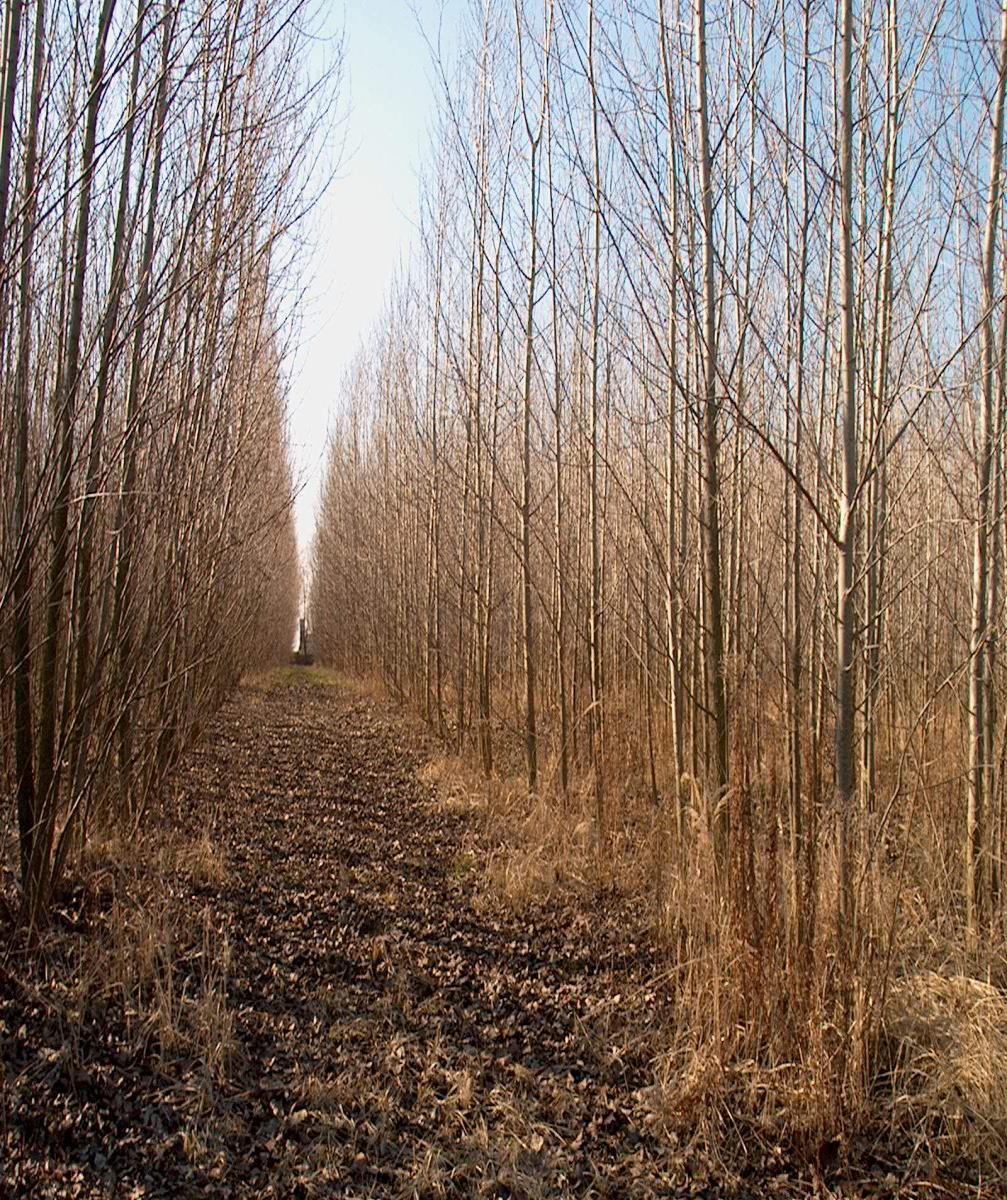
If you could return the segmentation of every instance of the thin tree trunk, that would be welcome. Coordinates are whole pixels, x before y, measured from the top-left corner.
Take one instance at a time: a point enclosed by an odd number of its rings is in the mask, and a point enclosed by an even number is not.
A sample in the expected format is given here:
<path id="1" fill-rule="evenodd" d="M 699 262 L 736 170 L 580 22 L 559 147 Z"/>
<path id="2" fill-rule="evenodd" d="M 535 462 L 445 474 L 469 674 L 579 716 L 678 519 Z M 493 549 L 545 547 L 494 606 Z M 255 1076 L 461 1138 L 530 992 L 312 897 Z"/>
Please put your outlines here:
<path id="1" fill-rule="evenodd" d="M 35 830 L 27 895 L 28 924 L 34 927 L 46 906 L 50 881 L 50 857 L 61 776 L 56 759 L 57 715 L 57 672 L 61 619 L 69 556 L 69 516 L 74 449 L 74 422 L 79 380 L 82 325 L 97 124 L 105 83 L 105 53 L 115 0 L 104 0 L 98 23 L 95 51 L 89 86 L 85 132 L 81 164 L 81 182 L 73 254 L 73 277 L 65 364 L 61 384 L 54 397 L 54 415 L 59 428 L 58 481 L 52 521 L 53 548 L 46 597 L 46 619 L 40 685 L 42 700 L 39 723 L 37 803 L 40 807 Z"/>
<path id="2" fill-rule="evenodd" d="M 603 691 L 601 563 L 602 557 L 599 503 L 599 422 L 600 394 L 599 381 L 601 273 L 601 168 L 599 133 L 599 103 L 597 81 L 595 75 L 595 36 L 596 18 L 594 0 L 590 0 L 588 16 L 588 68 L 592 110 L 592 209 L 593 213 L 591 318 L 590 435 L 589 517 L 591 545 L 590 625 L 589 629 L 590 707 L 589 725 L 595 800 L 595 816 L 599 840 L 603 839 L 605 830 L 605 803 L 603 747 L 604 730 Z"/>
<path id="3" fill-rule="evenodd" d="M 984 840 L 990 764 L 985 757 L 993 741 L 988 728 L 989 713 L 987 708 L 989 656 L 988 606 L 990 493 L 993 452 L 993 411 L 995 376 L 995 334 L 994 309 L 998 301 L 995 286 L 996 239 L 1001 207 L 1001 174 L 1005 91 L 1007 87 L 1007 2 L 1001 6 L 999 65 L 991 132 L 989 186 L 982 254 L 982 327 L 980 396 L 976 423 L 978 463 L 973 565 L 972 620 L 970 642 L 969 698 L 970 759 L 965 854 L 966 923 L 971 938 L 976 939 L 988 914 L 987 875 L 983 868 Z"/>
<path id="4" fill-rule="evenodd" d="M 852 865 L 850 857 L 851 820 L 856 791 L 856 769 L 854 749 L 855 695 L 855 568 L 856 498 L 859 479 L 858 449 L 857 372 L 855 335 L 852 206 L 853 192 L 852 140 L 853 136 L 852 76 L 853 0 L 843 0 L 841 14 L 840 226 L 841 236 L 840 302 L 842 325 L 841 420 L 843 453 L 837 581 L 837 692 L 835 745 L 836 761 L 836 787 L 839 827 L 839 905 L 844 929 L 848 932 L 853 915 Z"/>
<path id="5" fill-rule="evenodd" d="M 19 322 L 13 405 L 17 416 L 14 522 L 18 539 L 13 585 L 14 629 L 15 750 L 20 873 L 22 888 L 28 888 L 35 820 L 34 742 L 31 685 L 31 609 L 32 541 L 28 489 L 30 408 L 29 379 L 31 356 L 32 301 L 34 236 L 38 204 L 37 189 L 38 131 L 45 58 L 45 0 L 36 0 L 30 111 L 26 137 L 24 173 L 24 211 L 22 223 L 19 288 Z M 9 191 L 10 158 L 7 143 L 10 137 L 5 96 L 4 125 L 4 152 L 0 154 L 0 238 L 6 226 Z M 15 66 L 8 59 L 8 71 Z M 8 30 L 9 43 L 14 40 Z"/>
<path id="6" fill-rule="evenodd" d="M 695 0 L 696 83 L 698 99 L 703 291 L 701 352 L 702 362 L 704 589 L 705 594 L 704 633 L 705 685 L 713 716 L 712 826 L 718 875 L 724 883 L 729 857 L 730 822 L 729 789 L 729 731 L 724 643 L 720 516 L 718 375 L 711 147 L 709 129 L 705 0 Z"/>

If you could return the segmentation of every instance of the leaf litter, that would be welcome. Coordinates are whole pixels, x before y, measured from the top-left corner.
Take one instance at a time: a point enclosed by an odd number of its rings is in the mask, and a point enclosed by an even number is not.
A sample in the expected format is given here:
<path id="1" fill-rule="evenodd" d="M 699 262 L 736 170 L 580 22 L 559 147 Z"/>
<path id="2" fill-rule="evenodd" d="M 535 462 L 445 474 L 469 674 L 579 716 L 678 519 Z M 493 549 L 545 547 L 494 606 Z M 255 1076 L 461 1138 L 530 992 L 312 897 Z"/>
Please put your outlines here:
<path id="1" fill-rule="evenodd" d="M 132 856 L 113 846 L 68 888 L 42 955 L 8 953 L 0 968 L 0 1196 L 21 1197 L 613 1197 L 808 1195 L 900 1196 L 897 1177 L 874 1170 L 855 1191 L 832 1192 L 814 1169 L 762 1156 L 741 1179 L 663 1129 L 650 1104 L 656 1058 L 672 1016 L 667 953 L 653 944 L 638 904 L 614 891 L 574 897 L 555 892 L 516 911 L 490 902 L 478 882 L 489 851 L 465 807 L 440 804 L 420 775 L 433 747 L 419 728 L 390 706 L 336 687 L 242 687 L 177 772 L 151 852 Z"/>

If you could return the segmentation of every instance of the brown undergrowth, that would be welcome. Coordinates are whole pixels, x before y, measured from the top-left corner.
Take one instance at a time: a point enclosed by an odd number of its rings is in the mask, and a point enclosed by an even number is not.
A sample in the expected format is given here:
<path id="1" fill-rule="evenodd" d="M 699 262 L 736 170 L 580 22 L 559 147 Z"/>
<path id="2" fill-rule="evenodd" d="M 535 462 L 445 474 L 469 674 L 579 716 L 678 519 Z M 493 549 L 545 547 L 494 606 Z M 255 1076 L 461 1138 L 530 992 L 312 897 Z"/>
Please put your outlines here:
<path id="1" fill-rule="evenodd" d="M 961 1184 L 988 1195 L 1007 1191 L 1007 1072 L 1007 958 L 995 938 L 969 957 L 961 953 L 961 927 L 948 919 L 946 895 L 930 895 L 907 875 L 905 855 L 926 859 L 918 847 L 888 853 L 887 866 L 859 877 L 857 921 L 845 922 L 838 915 L 839 886 L 827 828 L 818 835 L 813 894 L 795 905 L 796 887 L 783 846 L 782 798 L 731 796 L 734 825 L 742 831 L 727 890 L 716 878 L 702 791 L 688 775 L 655 799 L 651 780 L 628 768 L 632 753 L 605 774 L 605 830 L 599 839 L 594 777 L 581 770 L 565 796 L 557 790 L 558 766 L 546 764 L 547 785 L 532 795 L 520 774 L 485 779 L 474 763 L 456 755 L 433 758 L 421 772 L 443 805 L 472 815 L 486 838 L 485 866 L 477 888 L 484 902 L 501 902 L 519 912 L 553 902 L 583 904 L 607 888 L 636 904 L 667 963 L 660 985 L 670 1000 L 670 1019 L 660 1033 L 647 1100 L 655 1127 L 717 1161 L 725 1177 L 741 1178 L 753 1161 L 805 1163 L 812 1179 L 867 1178 L 902 1195 Z M 754 825 L 753 812 L 772 814 L 761 828 Z M 610 741 L 625 749 L 629 739 L 614 734 Z"/>
<path id="2" fill-rule="evenodd" d="M 167 824 L 155 835 L 128 842 L 120 839 L 93 841 L 63 886 L 52 922 L 39 945 L 25 946 L 15 934 L 7 943 L 3 968 L 5 979 L 23 990 L 22 999 L 61 1033 L 63 1040 L 55 1059 L 50 1052 L 47 1061 L 73 1060 L 96 1025 L 109 1018 L 120 1025 L 120 1051 L 128 1056 L 149 1058 L 168 1074 L 204 1075 L 209 1086 L 227 1077 L 234 1056 L 233 1019 L 228 1000 L 229 938 L 214 926 L 209 905 L 199 895 L 224 887 L 228 878 L 226 857 L 211 831 L 185 832 Z M 5 1032 L 27 1038 L 28 1028 Z"/>
<path id="3" fill-rule="evenodd" d="M 680 847 L 677 810 L 634 779 L 607 780 L 610 805 L 603 840 L 594 831 L 594 790 L 584 777 L 564 800 L 530 797 L 515 773 L 486 783 L 462 758 L 440 755 L 432 739 L 369 684 L 351 688 L 327 672 L 279 673 L 244 686 L 175 775 L 157 835 L 132 850 L 113 842 L 94 844 L 62 902 L 43 953 L 30 959 L 8 949 L 0 976 L 5 1184 L 11 1196 L 269 1196 L 480 1197 L 861 1196 L 875 1198 L 1002 1194 L 1003 1061 L 1007 1030 L 998 977 L 979 983 L 974 962 L 938 961 L 942 942 L 920 929 L 925 901 L 907 890 L 900 909 L 907 926 L 889 963 L 880 917 L 856 943 L 853 966 L 836 954 L 837 926 L 824 907 L 801 955 L 783 901 L 789 886 L 766 831 L 738 857 L 737 880 L 749 881 L 717 905 L 699 789 L 684 781 L 687 854 Z M 823 895 L 832 886 L 825 854 L 817 866 Z M 894 900 L 890 887 L 876 903 L 882 916 Z"/>
<path id="4" fill-rule="evenodd" d="M 519 914 L 480 902 L 481 837 L 469 818 L 434 805 L 415 777 L 424 752 L 414 726 L 357 692 L 308 676 L 247 687 L 224 709 L 174 778 L 159 836 L 135 854 L 112 842 L 92 847 L 40 954 L 24 957 L 8 946 L 0 983 L 3 1196 L 294 1196 L 457 1197 L 660 1196 L 680 1194 L 701 1163 L 686 1164 L 674 1142 L 650 1133 L 643 1094 L 662 1021 L 648 946 L 626 942 L 629 917 L 615 906 Z"/>

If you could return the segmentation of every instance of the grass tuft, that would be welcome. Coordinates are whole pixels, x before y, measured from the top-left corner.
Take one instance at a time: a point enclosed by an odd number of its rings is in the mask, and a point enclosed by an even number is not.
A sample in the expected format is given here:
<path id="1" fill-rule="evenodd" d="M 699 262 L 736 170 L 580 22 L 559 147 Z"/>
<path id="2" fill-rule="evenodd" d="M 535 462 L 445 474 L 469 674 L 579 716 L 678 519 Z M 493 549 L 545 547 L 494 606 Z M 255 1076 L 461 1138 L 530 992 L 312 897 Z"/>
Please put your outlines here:
<path id="1" fill-rule="evenodd" d="M 990 1167 L 1007 1161 L 1007 996 L 993 984 L 964 975 L 926 971 L 900 979 L 893 985 L 885 1013 L 883 1052 L 879 1082 L 887 1085 L 885 1099 L 892 1127 L 939 1160 L 968 1159 Z"/>

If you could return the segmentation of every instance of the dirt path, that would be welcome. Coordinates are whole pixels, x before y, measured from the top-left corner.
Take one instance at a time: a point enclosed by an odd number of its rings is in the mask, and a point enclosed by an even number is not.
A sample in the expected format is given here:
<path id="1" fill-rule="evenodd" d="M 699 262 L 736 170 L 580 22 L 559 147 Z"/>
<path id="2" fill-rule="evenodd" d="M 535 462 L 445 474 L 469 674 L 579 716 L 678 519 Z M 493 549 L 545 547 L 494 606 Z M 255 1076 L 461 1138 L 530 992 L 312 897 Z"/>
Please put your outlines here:
<path id="1" fill-rule="evenodd" d="M 151 978 L 136 985 L 149 1004 L 168 989 L 181 1027 L 174 1053 L 163 1021 L 144 1021 L 110 991 L 102 1003 L 86 1000 L 70 1022 L 43 976 L 25 991 L 4 977 L 6 1185 L 10 1194 L 112 1196 L 645 1196 L 706 1193 L 686 1176 L 668 1139 L 651 1136 L 646 1089 L 654 1082 L 646 1031 L 659 999 L 647 984 L 660 967 L 632 930 L 633 912 L 603 896 L 588 913 L 552 903 L 518 915 L 476 896 L 480 848 L 465 817 L 447 810 L 417 778 L 423 744 L 384 708 L 327 686 L 291 686 L 239 691 L 177 777 L 177 793 L 190 844 L 204 848 L 170 873 L 174 907 L 187 914 L 187 934 L 176 933 L 169 987 Z M 100 892 L 69 898 L 63 917 L 70 930 L 94 908 L 104 920 L 123 907 Z"/>

